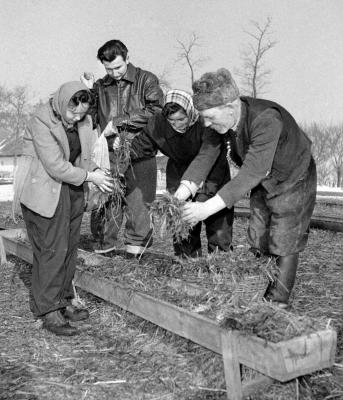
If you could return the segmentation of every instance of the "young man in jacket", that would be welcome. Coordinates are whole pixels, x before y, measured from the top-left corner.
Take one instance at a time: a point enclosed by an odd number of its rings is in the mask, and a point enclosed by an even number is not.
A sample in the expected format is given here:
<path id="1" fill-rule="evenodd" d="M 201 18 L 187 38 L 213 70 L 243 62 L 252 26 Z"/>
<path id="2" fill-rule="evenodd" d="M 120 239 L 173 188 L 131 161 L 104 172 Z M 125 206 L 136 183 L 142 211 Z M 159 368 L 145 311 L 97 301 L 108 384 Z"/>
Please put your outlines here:
<path id="1" fill-rule="evenodd" d="M 231 148 L 230 155 L 240 168 L 238 174 L 218 191 L 214 197 L 203 203 L 188 203 L 184 210 L 184 218 L 189 221 L 196 222 L 207 218 L 225 207 L 229 208 L 251 190 L 250 205 L 251 214 L 248 231 L 248 239 L 253 251 L 257 254 L 276 255 L 279 272 L 275 285 L 269 288 L 265 297 L 283 307 L 287 307 L 290 294 L 294 284 L 298 262 L 298 256 L 307 243 L 310 220 L 314 208 L 316 193 L 316 167 L 311 152 L 311 142 L 292 117 L 283 107 L 271 101 L 246 97 L 239 97 L 238 89 L 228 70 L 222 68 L 216 72 L 205 74 L 193 84 L 193 101 L 203 120 L 205 126 L 212 128 L 222 135 L 226 135 Z M 176 192 L 177 197 L 185 198 L 198 189 L 199 179 L 196 172 L 184 177 L 184 180 Z M 201 164 L 197 174 L 201 173 Z"/>
<path id="2" fill-rule="evenodd" d="M 106 75 L 94 83 L 93 74 L 85 73 L 81 79 L 88 87 L 92 87 L 97 100 L 93 115 L 94 121 L 102 131 L 106 130 L 110 155 L 110 162 L 113 163 L 113 142 L 116 132 L 122 130 L 131 135 L 135 135 L 146 125 L 148 118 L 162 108 L 163 93 L 156 76 L 150 72 L 140 69 L 129 62 L 128 50 L 120 40 L 110 40 L 98 49 L 97 57 L 104 66 L 106 71 Z M 128 256 L 133 257 L 138 256 L 148 246 L 152 245 L 152 231 L 150 227 L 150 218 L 146 204 L 154 201 L 156 189 L 156 159 L 153 157 L 132 163 L 132 167 L 128 168 L 125 174 L 126 192 L 126 221 L 124 239 Z M 93 211 L 91 217 L 91 228 L 95 241 L 95 252 L 104 253 L 114 250 L 117 237 L 123 218 L 123 209 L 117 215 L 113 216 L 108 203 L 101 212 Z"/>

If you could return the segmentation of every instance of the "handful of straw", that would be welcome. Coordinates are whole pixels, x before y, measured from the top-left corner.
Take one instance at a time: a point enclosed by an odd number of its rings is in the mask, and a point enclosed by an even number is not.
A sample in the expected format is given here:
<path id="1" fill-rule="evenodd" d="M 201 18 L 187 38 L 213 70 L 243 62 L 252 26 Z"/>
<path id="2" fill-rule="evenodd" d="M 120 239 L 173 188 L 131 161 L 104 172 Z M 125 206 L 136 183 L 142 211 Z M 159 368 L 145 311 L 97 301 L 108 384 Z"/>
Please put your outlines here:
<path id="1" fill-rule="evenodd" d="M 192 229 L 193 225 L 187 222 L 182 219 L 182 207 L 186 202 L 180 200 L 168 193 L 164 193 L 157 198 L 150 206 L 150 211 L 151 223 L 154 230 L 159 232 L 160 236 L 163 238 L 167 232 L 173 236 L 178 243 L 183 239 L 187 239 L 190 231 Z"/>
<path id="2" fill-rule="evenodd" d="M 126 131 L 121 131 L 116 135 L 115 146 L 113 147 L 114 155 L 111 165 L 111 174 L 114 187 L 111 194 L 104 194 L 99 191 L 98 208 L 98 212 L 102 211 L 105 203 L 108 203 L 108 207 L 110 208 L 112 216 L 114 219 L 121 209 L 125 201 L 125 195 L 126 183 L 124 177 L 124 175 L 129 166 L 131 161 L 130 156 L 130 139 Z"/>

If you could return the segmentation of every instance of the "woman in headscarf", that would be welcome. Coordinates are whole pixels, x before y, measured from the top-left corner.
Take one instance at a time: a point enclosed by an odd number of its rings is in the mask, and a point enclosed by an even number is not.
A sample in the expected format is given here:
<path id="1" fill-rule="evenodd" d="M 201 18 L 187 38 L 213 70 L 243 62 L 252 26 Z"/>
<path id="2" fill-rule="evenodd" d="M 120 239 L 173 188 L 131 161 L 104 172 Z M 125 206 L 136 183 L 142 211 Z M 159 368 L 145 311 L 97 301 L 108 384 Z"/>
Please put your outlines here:
<path id="1" fill-rule="evenodd" d="M 183 174 L 187 171 L 192 172 L 194 158 L 201 160 L 204 154 L 211 153 L 212 158 L 206 156 L 206 165 L 204 165 L 203 182 L 202 188 L 195 195 L 192 200 L 202 202 L 214 196 L 223 185 L 230 180 L 230 172 L 226 154 L 226 144 L 216 132 L 203 126 L 199 118 L 198 112 L 194 108 L 191 96 L 186 92 L 179 90 L 170 90 L 166 95 L 162 112 L 150 118 L 146 127 L 132 142 L 132 159 L 143 158 L 158 150 L 169 158 L 167 163 L 166 178 L 167 190 L 173 195 L 182 181 Z M 216 250 L 229 251 L 232 247 L 233 208 L 223 210 L 204 221 L 208 243 L 208 251 L 212 252 Z M 182 257 L 196 257 L 201 255 L 201 223 L 198 223 L 191 231 L 189 237 L 181 242 L 174 241 L 174 247 L 175 255 Z"/>
<path id="2" fill-rule="evenodd" d="M 15 190 L 15 201 L 20 202 L 23 217 L 27 228 L 27 232 L 33 251 L 32 283 L 30 301 L 30 307 L 35 317 L 42 319 L 44 328 L 58 335 L 74 335 L 79 331 L 68 322 L 87 319 L 89 315 L 86 309 L 77 308 L 70 303 L 74 296 L 72 281 L 75 272 L 77 252 L 79 242 L 81 222 L 84 209 L 84 182 L 93 182 L 103 192 L 111 191 L 112 183 L 106 172 L 101 170 L 91 160 L 91 154 L 94 137 L 91 118 L 87 113 L 93 98 L 88 88 L 80 82 L 69 82 L 62 85 L 53 95 L 33 116 L 28 123 L 24 136 L 23 151 L 16 175 Z"/>

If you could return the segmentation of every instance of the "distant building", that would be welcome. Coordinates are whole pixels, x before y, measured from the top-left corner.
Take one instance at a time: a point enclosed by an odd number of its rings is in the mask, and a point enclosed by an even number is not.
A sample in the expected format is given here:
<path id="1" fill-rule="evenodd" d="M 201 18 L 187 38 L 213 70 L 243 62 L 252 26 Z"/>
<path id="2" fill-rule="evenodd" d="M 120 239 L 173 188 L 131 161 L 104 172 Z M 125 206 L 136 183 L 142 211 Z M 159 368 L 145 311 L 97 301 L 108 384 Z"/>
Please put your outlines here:
<path id="1" fill-rule="evenodd" d="M 18 141 L 16 141 L 12 133 L 7 130 L 2 128 L 0 131 L 0 183 L 3 183 L 9 180 L 13 181 L 14 171 L 16 162 L 18 157 L 21 153 L 22 149 L 22 134 Z"/>
<path id="2" fill-rule="evenodd" d="M 14 172 L 14 162 L 15 158 L 14 155 L 1 155 L 0 153 L 0 180 L 13 180 Z"/>

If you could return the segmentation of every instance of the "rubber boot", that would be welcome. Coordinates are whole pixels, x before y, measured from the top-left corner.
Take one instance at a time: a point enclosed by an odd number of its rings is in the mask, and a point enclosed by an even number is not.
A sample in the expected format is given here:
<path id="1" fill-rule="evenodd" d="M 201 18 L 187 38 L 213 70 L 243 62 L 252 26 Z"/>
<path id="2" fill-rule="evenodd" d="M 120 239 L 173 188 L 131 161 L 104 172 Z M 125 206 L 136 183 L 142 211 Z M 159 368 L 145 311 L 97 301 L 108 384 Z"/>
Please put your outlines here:
<path id="1" fill-rule="evenodd" d="M 298 253 L 285 256 L 278 256 L 277 263 L 279 271 L 276 281 L 265 296 L 266 299 L 276 303 L 282 308 L 287 308 L 290 295 L 294 285 L 295 281 L 299 255 Z"/>

